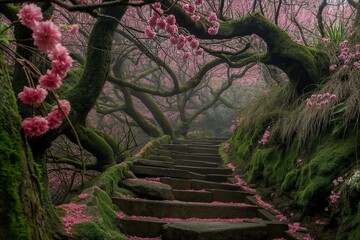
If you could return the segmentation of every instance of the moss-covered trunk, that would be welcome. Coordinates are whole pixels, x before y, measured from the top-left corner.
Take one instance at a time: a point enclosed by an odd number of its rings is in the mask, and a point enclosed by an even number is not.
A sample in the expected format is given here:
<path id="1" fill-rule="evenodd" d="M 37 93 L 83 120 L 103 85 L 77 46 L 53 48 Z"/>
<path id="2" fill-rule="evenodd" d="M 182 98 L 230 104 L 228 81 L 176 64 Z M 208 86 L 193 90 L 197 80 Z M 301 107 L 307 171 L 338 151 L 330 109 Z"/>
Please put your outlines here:
<path id="1" fill-rule="evenodd" d="M 21 136 L 21 118 L 19 114 L 14 93 L 12 90 L 11 81 L 6 69 L 2 53 L 0 51 L 0 144 L 0 182 L 1 186 L 0 191 L 0 239 L 52 239 L 46 225 L 46 218 L 42 200 L 41 182 L 39 176 L 40 175 L 30 151 L 27 142 Z"/>

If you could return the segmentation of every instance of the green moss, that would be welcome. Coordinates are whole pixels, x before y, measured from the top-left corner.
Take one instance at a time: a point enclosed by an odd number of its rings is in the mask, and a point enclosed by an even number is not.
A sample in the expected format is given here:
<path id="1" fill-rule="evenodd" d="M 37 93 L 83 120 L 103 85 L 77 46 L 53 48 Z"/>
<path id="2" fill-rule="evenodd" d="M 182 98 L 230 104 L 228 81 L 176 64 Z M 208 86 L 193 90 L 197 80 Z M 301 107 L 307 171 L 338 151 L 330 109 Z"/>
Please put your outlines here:
<path id="1" fill-rule="evenodd" d="M 151 156 L 151 152 L 161 144 L 165 144 L 170 143 L 171 139 L 171 136 L 167 135 L 164 135 L 164 136 L 154 139 L 153 139 L 149 145 L 145 145 L 140 151 L 142 153 L 141 156 L 143 158 L 147 158 L 150 154 Z"/>
<path id="2" fill-rule="evenodd" d="M 123 163 L 113 166 L 108 169 L 103 173 L 101 175 L 94 185 L 98 186 L 103 190 L 109 195 L 111 196 L 113 193 L 119 189 L 118 184 L 121 180 L 125 179 L 125 177 L 129 169 L 129 164 L 131 164 L 131 160 L 128 160 Z"/>
<path id="3" fill-rule="evenodd" d="M 290 191 L 295 189 L 296 182 L 298 177 L 298 174 L 296 169 L 293 169 L 293 170 L 286 174 L 285 179 L 281 185 L 281 189 L 283 193 L 284 192 Z"/>
<path id="4" fill-rule="evenodd" d="M 20 117 L 18 113 L 15 96 L 12 90 L 11 83 L 3 58 L 2 52 L 0 50 L 0 103 L 0 186 L 1 184 L 0 193 L 0 239 L 30 239 L 30 230 L 24 215 L 20 194 L 20 185 L 22 181 L 22 172 L 26 165 L 25 163 L 26 159 L 22 146 L 22 140 L 20 136 Z"/>
<path id="5" fill-rule="evenodd" d="M 107 230 L 103 230 L 99 225 L 94 222 L 84 222 L 74 226 L 73 231 L 73 239 L 78 240 L 127 240 L 127 238 L 122 234 L 118 232 L 106 229 Z"/>
<path id="6" fill-rule="evenodd" d="M 95 189 L 95 194 L 97 201 L 97 205 L 101 216 L 103 220 L 102 226 L 103 225 L 108 229 L 113 229 L 113 230 L 117 229 L 117 228 L 119 224 L 118 218 L 114 211 L 115 210 L 117 210 L 117 208 L 112 202 L 111 198 L 103 191 L 99 189 Z"/>
<path id="7" fill-rule="evenodd" d="M 336 139 L 319 145 L 313 155 L 302 169 L 301 172 L 299 186 L 299 196 L 298 201 L 300 205 L 307 206 L 309 205 L 317 199 L 323 199 L 327 197 L 332 186 L 332 181 L 339 176 L 343 174 L 347 167 L 352 163 L 352 159 L 355 159 L 355 155 L 357 142 L 355 137 L 351 137 L 344 139 Z"/>

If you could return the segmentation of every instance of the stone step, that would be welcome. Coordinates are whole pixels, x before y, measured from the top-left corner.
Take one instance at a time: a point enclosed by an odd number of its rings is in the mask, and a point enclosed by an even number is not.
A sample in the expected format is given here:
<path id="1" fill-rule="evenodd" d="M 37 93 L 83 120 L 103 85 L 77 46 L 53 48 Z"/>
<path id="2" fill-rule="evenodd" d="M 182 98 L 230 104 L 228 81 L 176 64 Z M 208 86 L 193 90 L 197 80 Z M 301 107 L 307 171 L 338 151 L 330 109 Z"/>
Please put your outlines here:
<path id="1" fill-rule="evenodd" d="M 160 156 L 156 155 L 149 155 L 148 158 L 149 160 L 164 161 L 172 162 L 175 160 L 169 156 L 162 156 L 158 155 Z"/>
<path id="2" fill-rule="evenodd" d="M 160 182 L 170 185 L 173 189 L 184 190 L 191 189 L 195 190 L 210 189 L 216 189 L 234 191 L 242 191 L 242 187 L 233 184 L 219 183 L 207 181 L 191 179 L 179 179 L 164 177 L 160 177 Z"/>
<path id="3" fill-rule="evenodd" d="M 186 145 L 168 144 L 166 145 L 161 145 L 164 147 L 170 150 L 173 150 L 186 153 L 199 153 L 214 154 L 218 154 L 218 148 L 217 146 L 211 147 L 194 147 L 190 145 Z"/>
<path id="4" fill-rule="evenodd" d="M 155 155 L 168 156 L 170 157 L 171 153 L 168 149 L 164 148 L 157 148 L 153 150 L 149 153 L 152 155 Z"/>
<path id="5" fill-rule="evenodd" d="M 213 193 L 209 191 L 203 191 L 199 192 L 195 190 L 191 191 L 187 190 L 173 190 L 172 192 L 176 200 L 187 202 L 206 202 L 208 203 L 213 202 Z"/>
<path id="6" fill-rule="evenodd" d="M 225 219 L 234 218 L 260 218 L 264 216 L 258 212 L 258 206 L 241 206 L 221 204 L 201 203 L 195 203 L 171 201 L 159 201 L 139 199 L 112 198 L 114 204 L 118 206 L 121 210 L 121 211 L 130 216 L 147 216 L 161 218 L 183 218 L 181 219 L 190 218 L 221 218 Z"/>
<path id="7" fill-rule="evenodd" d="M 247 197 L 250 196 L 249 193 L 242 191 L 237 191 L 219 190 L 215 189 L 201 190 L 202 191 L 197 190 L 187 189 L 185 190 L 173 189 L 173 194 L 176 200 L 188 202 L 213 202 L 236 203 L 247 203 L 251 205 L 257 205 L 252 202 L 247 201 Z M 265 217 L 269 219 L 269 216 Z"/>
<path id="8" fill-rule="evenodd" d="M 264 240 L 268 239 L 267 225 L 263 223 L 235 223 L 213 222 L 180 222 L 168 224 L 163 227 L 162 236 L 162 240 L 217 240 L 221 239 L 232 240 Z"/>
<path id="9" fill-rule="evenodd" d="M 207 167 L 202 167 L 188 166 L 174 165 L 174 168 L 177 169 L 187 170 L 188 171 L 206 175 L 209 174 L 227 175 L 231 175 L 233 173 L 231 169 L 227 168 L 215 167 L 217 168 Z"/>
<path id="10" fill-rule="evenodd" d="M 230 175 L 211 174 L 206 174 L 204 180 L 207 181 L 221 183 L 231 183 L 232 181 L 232 176 Z"/>
<path id="11" fill-rule="evenodd" d="M 139 166 L 134 165 L 130 167 L 130 170 L 138 177 L 171 177 L 183 179 L 192 179 L 205 180 L 205 176 L 200 174 L 193 173 L 188 171 L 178 169 L 160 168 L 157 167 Z"/>
<path id="12" fill-rule="evenodd" d="M 202 161 L 183 160 L 182 160 L 174 160 L 174 165 L 190 166 L 201 167 L 218 167 L 222 165 L 219 163 L 208 162 Z"/>
<path id="13" fill-rule="evenodd" d="M 173 168 L 174 161 L 171 162 L 165 161 L 150 160 L 146 159 L 136 159 L 138 160 L 134 161 L 134 165 L 144 166 L 148 166 L 164 168 Z"/>
<path id="14" fill-rule="evenodd" d="M 131 218 L 125 217 L 127 218 L 120 219 L 120 231 L 128 235 L 146 238 L 155 238 L 159 236 L 163 233 L 163 226 L 168 223 L 168 219 L 156 219 L 148 218 L 144 219 L 136 218 Z M 282 223 L 276 223 L 269 221 L 261 221 L 257 224 L 265 224 L 267 229 L 268 239 L 271 239 L 283 237 L 284 231 L 288 230 L 287 229 L 287 225 Z M 199 222 L 195 221 L 185 220 L 187 222 Z M 214 222 L 219 221 L 219 219 L 214 219 Z M 244 225 L 250 221 L 244 221 Z M 224 239 L 220 237 L 218 240 Z M 253 223 L 255 221 L 251 221 Z"/>
<path id="15" fill-rule="evenodd" d="M 202 161 L 216 163 L 222 163 L 222 159 L 218 156 L 211 155 L 207 156 L 205 155 L 185 154 L 177 153 L 173 154 L 172 152 L 171 156 L 173 159 L 178 160 L 187 160 Z"/>

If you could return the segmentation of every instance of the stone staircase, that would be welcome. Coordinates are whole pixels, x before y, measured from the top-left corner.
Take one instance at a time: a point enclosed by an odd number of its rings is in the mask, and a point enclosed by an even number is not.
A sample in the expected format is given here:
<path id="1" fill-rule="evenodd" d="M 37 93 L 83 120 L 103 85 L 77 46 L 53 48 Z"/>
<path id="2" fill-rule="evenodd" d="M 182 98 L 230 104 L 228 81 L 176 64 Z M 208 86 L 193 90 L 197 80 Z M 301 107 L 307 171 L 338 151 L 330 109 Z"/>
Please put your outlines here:
<path id="1" fill-rule="evenodd" d="M 252 193 L 245 191 L 239 186 L 234 184 L 233 173 L 231 169 L 223 166 L 218 152 L 219 144 L 225 139 L 209 139 L 205 140 L 187 140 L 177 141 L 172 144 L 164 144 L 160 146 L 146 159 L 138 159 L 130 169 L 139 179 L 135 181 L 146 181 L 154 185 L 165 186 L 172 195 L 167 199 L 157 199 L 147 196 L 143 196 L 124 198 L 113 198 L 113 202 L 120 208 L 123 213 L 120 226 L 122 232 L 130 236 L 135 236 L 145 238 L 154 238 L 166 240 L 243 240 L 274 239 L 278 238 L 293 239 L 287 232 L 287 223 L 279 222 L 276 217 L 262 207 L 258 205 Z"/>

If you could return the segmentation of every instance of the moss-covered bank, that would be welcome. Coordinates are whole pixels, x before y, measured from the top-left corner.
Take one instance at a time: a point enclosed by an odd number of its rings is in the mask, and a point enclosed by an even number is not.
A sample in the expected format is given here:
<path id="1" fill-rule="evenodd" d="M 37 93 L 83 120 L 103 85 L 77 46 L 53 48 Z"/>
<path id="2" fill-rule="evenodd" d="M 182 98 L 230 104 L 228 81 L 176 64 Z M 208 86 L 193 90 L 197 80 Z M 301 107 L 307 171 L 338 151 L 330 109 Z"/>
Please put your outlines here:
<path id="1" fill-rule="evenodd" d="M 222 148 L 221 153 L 225 159 L 232 162 L 243 171 L 250 182 L 274 189 L 279 198 L 290 199 L 292 206 L 302 213 L 304 220 L 308 216 L 320 216 L 328 219 L 327 223 L 323 226 L 323 230 L 338 229 L 332 239 L 360 239 L 360 213 L 359 204 L 360 198 L 359 185 L 350 186 L 347 182 L 353 176 L 355 171 L 358 170 L 359 133 L 356 121 L 351 122 L 341 133 L 333 131 L 338 127 L 338 122 L 334 120 L 333 113 L 341 103 L 334 103 L 334 106 L 324 109 L 306 109 L 305 99 L 301 97 L 287 102 L 278 91 L 273 96 L 269 95 L 269 102 L 258 108 L 253 108 L 256 104 L 250 109 L 259 109 L 252 112 L 251 117 L 238 126 L 232 138 L 227 142 L 230 146 L 229 150 Z M 322 123 L 315 127 L 310 125 L 305 128 L 299 127 L 298 119 L 304 111 L 310 111 L 308 118 L 303 120 L 309 124 L 317 124 L 316 120 Z M 269 125 L 271 136 L 266 144 L 258 143 Z M 330 195 L 339 197 L 335 201 L 331 202 Z M 333 182 L 340 177 L 342 178 L 338 184 Z M 308 139 L 309 143 L 304 145 L 303 139 Z M 315 133 L 311 128 L 315 129 L 322 128 Z M 325 212 L 326 207 L 329 211 Z"/>
<path id="2" fill-rule="evenodd" d="M 119 209 L 112 202 L 111 197 L 113 196 L 122 195 L 124 191 L 118 186 L 119 182 L 127 178 L 135 176 L 129 171 L 129 168 L 138 157 L 144 158 L 160 144 L 170 143 L 171 137 L 167 135 L 158 138 L 154 139 L 147 144 L 137 155 L 137 157 L 130 157 L 125 161 L 109 168 L 94 182 L 92 186 L 83 190 L 81 195 L 72 199 L 71 202 L 77 205 L 74 206 L 84 206 L 82 214 L 91 218 L 90 222 L 87 220 L 78 224 L 74 224 L 71 229 L 71 239 L 92 240 L 125 240 L 128 238 L 119 231 L 119 219 L 116 213 Z M 60 207 L 60 214 L 64 217 L 66 213 L 62 210 L 65 205 Z"/>

